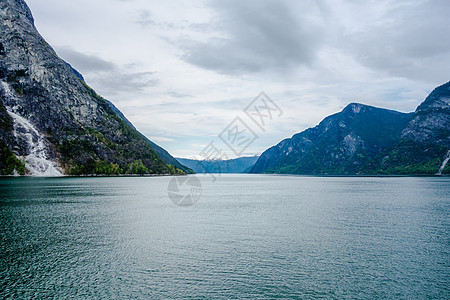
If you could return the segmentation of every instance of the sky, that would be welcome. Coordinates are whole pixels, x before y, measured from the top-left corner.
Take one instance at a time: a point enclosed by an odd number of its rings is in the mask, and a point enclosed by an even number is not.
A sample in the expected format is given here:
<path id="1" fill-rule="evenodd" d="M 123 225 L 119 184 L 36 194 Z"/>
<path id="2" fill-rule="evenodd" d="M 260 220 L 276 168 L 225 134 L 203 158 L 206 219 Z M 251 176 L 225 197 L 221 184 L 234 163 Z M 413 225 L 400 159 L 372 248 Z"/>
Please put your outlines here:
<path id="1" fill-rule="evenodd" d="M 382 0 L 378 1 L 332 0 L 317 1 L 263 0 L 195 0 L 191 1 L 121 0 L 26 0 L 32 11 L 37 29 L 61 57 L 82 73 L 87 83 L 101 95 L 115 104 L 139 131 L 177 157 L 202 159 L 211 145 L 226 158 L 259 154 L 280 141 L 317 124 L 326 116 L 338 112 L 351 102 L 355 102 L 407 112 L 413 111 L 435 87 L 450 81 L 450 4 L 447 0 L 421 1 Z M 245 109 L 259 103 L 261 91 L 267 96 L 265 101 L 277 109 L 265 119 L 264 126 L 259 126 L 257 115 L 244 113 Z M 237 124 L 252 134 L 252 139 L 237 151 L 234 145 L 226 142 L 230 137 L 228 130 Z"/>

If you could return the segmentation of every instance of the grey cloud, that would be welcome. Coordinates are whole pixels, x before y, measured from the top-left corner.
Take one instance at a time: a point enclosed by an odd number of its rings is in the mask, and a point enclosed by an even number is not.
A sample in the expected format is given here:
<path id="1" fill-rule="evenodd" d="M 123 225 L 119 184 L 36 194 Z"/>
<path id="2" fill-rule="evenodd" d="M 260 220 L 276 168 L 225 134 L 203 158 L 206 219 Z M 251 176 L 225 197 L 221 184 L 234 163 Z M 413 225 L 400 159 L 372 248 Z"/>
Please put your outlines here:
<path id="1" fill-rule="evenodd" d="M 348 43 L 342 46 L 362 64 L 378 71 L 382 71 L 394 76 L 423 81 L 428 81 L 437 84 L 448 80 L 448 67 L 450 63 L 450 25 L 450 6 L 447 0 L 427 1 L 416 3 L 412 3 L 390 10 L 383 16 L 383 20 L 388 21 L 376 26 L 373 26 L 363 33 L 349 35 L 342 38 Z"/>
<path id="2" fill-rule="evenodd" d="M 137 65 L 135 64 L 131 64 L 124 66 L 120 66 L 94 55 L 81 53 L 69 47 L 57 47 L 58 54 L 82 74 L 86 80 L 90 82 L 100 92 L 109 95 L 116 95 L 125 92 L 142 92 L 145 88 L 155 86 L 159 84 L 159 80 L 155 78 L 156 72 L 133 72 L 129 70 Z"/>
<path id="3" fill-rule="evenodd" d="M 189 23 L 188 26 L 191 30 L 199 32 L 204 32 L 210 30 L 212 26 L 210 25 L 212 24 L 204 23 Z"/>
<path id="4" fill-rule="evenodd" d="M 220 35 L 207 41 L 185 40 L 180 44 L 185 53 L 182 58 L 193 65 L 227 74 L 236 74 L 277 69 L 286 72 L 300 65 L 309 65 L 314 59 L 317 51 L 321 44 L 320 22 L 302 19 L 302 16 L 308 14 L 315 15 L 319 9 L 314 5 L 306 8 L 293 1 L 243 1 L 235 0 L 231 1 L 212 1 L 212 7 L 218 17 L 211 25 L 217 29 Z"/>
<path id="5" fill-rule="evenodd" d="M 156 23 L 152 20 L 151 16 L 152 16 L 150 11 L 146 10 L 142 10 L 139 15 L 139 17 L 137 21 L 135 21 L 143 27 L 147 27 L 151 25 L 153 25 Z"/>
<path id="6" fill-rule="evenodd" d="M 129 92 L 136 93 L 142 92 L 145 88 L 157 86 L 159 83 L 159 79 L 154 78 L 155 72 L 145 72 L 127 73 L 113 72 L 111 73 L 103 74 L 99 76 L 93 76 L 92 81 L 100 90 L 110 95 L 116 95 L 121 93 L 125 93 Z"/>
<path id="7" fill-rule="evenodd" d="M 104 60 L 94 55 L 86 54 L 77 51 L 67 46 L 57 47 L 56 46 L 56 50 L 59 55 L 73 66 L 74 68 L 83 73 L 108 71 L 112 71 L 117 67 L 112 63 Z"/>
<path id="8" fill-rule="evenodd" d="M 137 12 L 138 16 L 135 22 L 145 28 L 149 27 L 151 25 L 157 26 L 158 28 L 168 30 L 183 30 L 187 28 L 200 31 L 200 30 L 204 31 L 208 24 L 196 23 L 192 23 L 186 20 L 182 20 L 177 22 L 163 22 L 159 21 L 159 22 L 154 21 L 152 13 L 148 10 L 138 10 Z"/>
<path id="9" fill-rule="evenodd" d="M 172 92 L 168 92 L 168 95 L 175 98 L 188 98 L 193 96 L 191 95 L 186 93 L 182 93 L 174 91 L 170 91 Z"/>

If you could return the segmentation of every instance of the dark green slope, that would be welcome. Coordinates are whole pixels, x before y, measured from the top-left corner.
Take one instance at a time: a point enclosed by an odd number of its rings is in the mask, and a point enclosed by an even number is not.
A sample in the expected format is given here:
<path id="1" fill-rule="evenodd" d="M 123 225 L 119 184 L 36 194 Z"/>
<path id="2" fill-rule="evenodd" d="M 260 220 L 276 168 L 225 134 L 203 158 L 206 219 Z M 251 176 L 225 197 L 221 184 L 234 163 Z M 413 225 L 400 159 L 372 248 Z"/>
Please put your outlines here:
<path id="1" fill-rule="evenodd" d="M 144 137 L 151 146 L 154 151 L 159 155 L 164 162 L 177 168 L 183 171 L 188 174 L 191 174 L 195 172 L 190 168 L 182 164 L 176 159 L 171 155 L 166 150 L 155 143 L 151 141 L 151 140 L 144 136 Z M 106 100 L 110 106 L 113 111 L 124 121 L 130 126 L 135 129 L 135 128 L 129 120 L 125 117 L 121 111 L 114 106 L 114 104 L 107 100 Z"/>

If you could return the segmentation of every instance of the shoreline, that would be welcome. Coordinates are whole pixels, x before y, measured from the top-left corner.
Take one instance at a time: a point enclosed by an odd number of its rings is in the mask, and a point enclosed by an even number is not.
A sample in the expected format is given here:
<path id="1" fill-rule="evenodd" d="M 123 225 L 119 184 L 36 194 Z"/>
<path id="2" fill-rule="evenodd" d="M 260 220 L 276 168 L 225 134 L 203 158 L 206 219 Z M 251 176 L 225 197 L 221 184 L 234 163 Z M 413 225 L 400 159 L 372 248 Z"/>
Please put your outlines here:
<path id="1" fill-rule="evenodd" d="M 103 177 L 107 178 L 130 177 L 155 177 L 178 176 L 200 175 L 217 174 L 218 176 L 225 175 L 258 175 L 273 176 L 286 177 L 290 176 L 295 177 L 315 177 L 322 178 L 327 177 L 334 178 L 374 178 L 397 177 L 430 177 L 443 178 L 450 177 L 450 174 L 416 174 L 404 175 L 394 174 L 388 175 L 384 174 L 364 175 L 328 175 L 320 174 L 316 175 L 304 174 L 282 174 L 260 173 L 196 173 L 194 174 L 176 174 L 178 175 L 170 174 L 131 174 L 109 175 L 92 174 L 82 175 L 70 175 L 54 176 L 50 176 L 14 175 L 0 175 L 0 179 L 5 178 L 91 178 L 99 178 Z"/>
<path id="2" fill-rule="evenodd" d="M 72 178 L 81 177 L 79 178 L 98 177 L 154 177 L 173 176 L 181 176 L 194 175 L 192 174 L 187 174 L 183 175 L 179 174 L 176 175 L 172 174 L 141 174 L 143 175 L 137 174 L 126 174 L 114 175 L 88 174 L 86 175 L 73 175 L 51 176 L 44 176 L 22 175 L 0 175 L 0 179 L 3 178 Z"/>

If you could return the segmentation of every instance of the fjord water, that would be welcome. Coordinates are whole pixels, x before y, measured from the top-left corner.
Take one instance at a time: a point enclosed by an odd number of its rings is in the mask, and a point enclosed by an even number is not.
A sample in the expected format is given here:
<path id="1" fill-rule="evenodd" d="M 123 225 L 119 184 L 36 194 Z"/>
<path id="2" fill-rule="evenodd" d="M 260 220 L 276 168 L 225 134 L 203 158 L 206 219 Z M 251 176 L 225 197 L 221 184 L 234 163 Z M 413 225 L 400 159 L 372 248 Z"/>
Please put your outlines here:
<path id="1" fill-rule="evenodd" d="M 1 229 L 0 298 L 24 298 L 65 297 L 88 298 L 294 298 L 450 298 L 449 278 L 450 178 L 306 177 L 232 174 L 219 176 L 215 182 L 208 176 L 198 176 L 202 185 L 202 197 L 193 207 L 176 207 L 167 196 L 168 177 L 100 178 L 8 178 L 0 180 L 0 223 Z"/>

